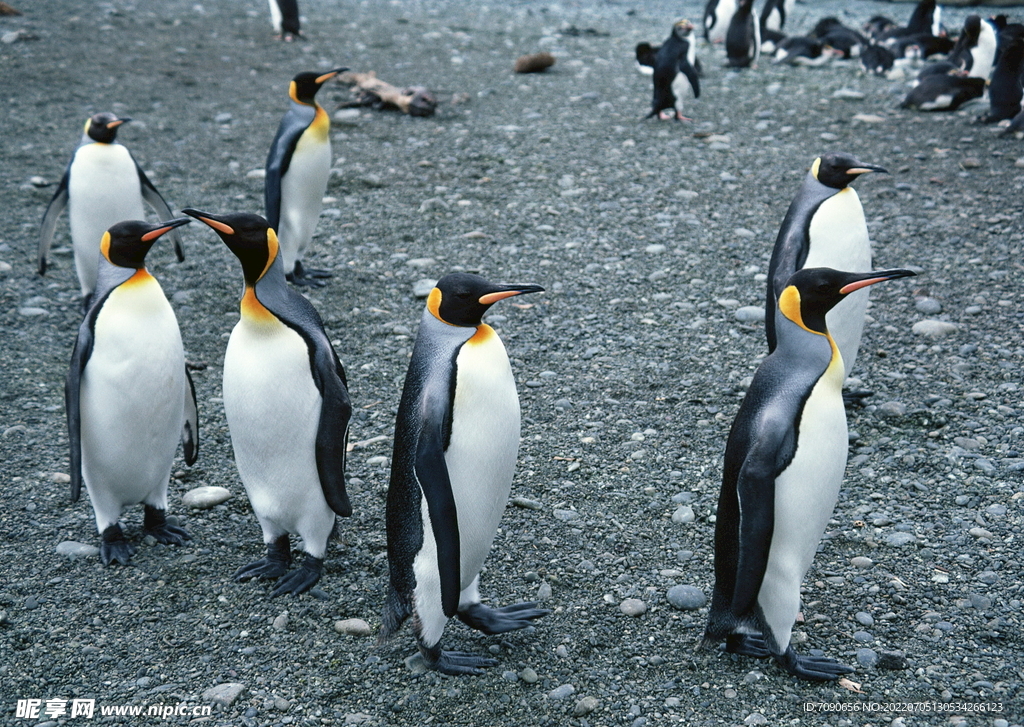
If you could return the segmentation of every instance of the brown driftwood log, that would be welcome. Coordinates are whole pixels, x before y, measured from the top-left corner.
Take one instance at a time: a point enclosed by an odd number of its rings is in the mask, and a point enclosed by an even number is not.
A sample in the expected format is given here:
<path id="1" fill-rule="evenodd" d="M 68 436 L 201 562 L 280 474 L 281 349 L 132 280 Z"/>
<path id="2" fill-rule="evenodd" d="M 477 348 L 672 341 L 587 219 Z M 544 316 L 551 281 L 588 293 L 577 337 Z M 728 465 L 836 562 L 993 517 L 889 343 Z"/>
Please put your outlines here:
<path id="1" fill-rule="evenodd" d="M 414 86 L 401 89 L 377 78 L 374 71 L 364 73 L 350 72 L 339 74 L 338 79 L 341 83 L 352 85 L 357 92 L 357 99 L 346 106 L 372 106 L 378 109 L 396 108 L 404 113 L 414 116 L 433 116 L 437 103 L 435 98 L 424 86 Z"/>

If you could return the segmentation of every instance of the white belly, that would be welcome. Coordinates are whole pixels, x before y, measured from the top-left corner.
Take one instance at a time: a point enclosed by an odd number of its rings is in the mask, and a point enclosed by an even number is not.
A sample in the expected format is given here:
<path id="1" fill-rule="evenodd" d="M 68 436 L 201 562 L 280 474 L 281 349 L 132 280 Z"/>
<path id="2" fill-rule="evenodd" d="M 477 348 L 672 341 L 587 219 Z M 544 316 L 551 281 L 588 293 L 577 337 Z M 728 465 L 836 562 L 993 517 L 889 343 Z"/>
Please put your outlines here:
<path id="1" fill-rule="evenodd" d="M 855 190 L 848 187 L 822 203 L 812 219 L 809 231 L 811 244 L 804 268 L 827 267 L 846 272 L 869 272 L 872 268 L 871 247 L 862 206 Z M 847 377 L 853 368 L 862 335 L 870 289 L 864 288 L 849 295 L 826 315 L 826 324 L 842 355 Z"/>
<path id="2" fill-rule="evenodd" d="M 819 542 L 835 506 L 845 470 L 848 447 L 847 423 L 841 393 L 843 377 L 840 366 L 835 365 L 816 384 L 805 406 L 799 427 L 798 446 L 791 465 L 775 480 L 774 528 L 765 575 L 758 597 L 758 602 L 779 645 L 784 650 L 788 644 L 800 603 L 800 585 L 813 560 Z"/>
<path id="3" fill-rule="evenodd" d="M 223 397 L 237 468 L 255 513 L 260 520 L 275 523 L 279 530 L 295 533 L 308 531 L 316 520 L 315 531 L 321 531 L 328 519 L 333 525 L 333 514 L 326 502 L 321 488 L 315 460 L 315 438 L 318 430 L 322 399 L 312 379 L 308 349 L 300 335 L 278 321 L 255 324 L 243 317 L 235 327 L 229 340 L 224 362 Z"/>
<path id="4" fill-rule="evenodd" d="M 82 465 L 84 478 L 101 528 L 117 521 L 122 506 L 146 501 L 150 504 L 165 506 L 167 484 L 184 421 L 185 377 L 183 349 L 176 318 L 157 281 L 147 275 L 145 280 L 127 283 L 113 290 L 96 319 L 93 351 L 82 375 L 80 393 Z"/>
<path id="5" fill-rule="evenodd" d="M 108 228 L 124 220 L 145 220 L 145 214 L 137 168 L 127 149 L 123 145 L 92 143 L 77 149 L 69 177 L 68 215 L 76 266 L 83 294 L 89 294 L 94 290 L 96 283 L 100 240 Z"/>
<path id="6" fill-rule="evenodd" d="M 708 33 L 708 40 L 712 43 L 721 43 L 725 41 L 731 19 L 736 10 L 736 4 L 735 0 L 719 0 L 716 7 L 715 12 L 716 18 L 715 23 Z"/>
<path id="7" fill-rule="evenodd" d="M 671 84 L 672 91 L 675 97 L 675 107 L 681 115 L 683 111 L 683 101 L 686 94 L 692 90 L 688 78 L 682 73 L 677 73 Z"/>
<path id="8" fill-rule="evenodd" d="M 518 452 L 520 433 L 520 407 L 514 380 L 505 349 L 497 335 L 492 332 L 485 342 L 464 344 L 457 359 L 458 372 L 451 439 L 445 457 L 457 509 L 460 535 L 462 588 L 467 588 L 479 572 L 488 553 L 508 499 Z"/>
<path id="9" fill-rule="evenodd" d="M 313 236 L 322 207 L 322 200 L 327 187 L 332 159 L 330 143 L 317 143 L 304 136 L 296 146 L 287 172 L 281 180 L 281 202 L 278 234 L 285 271 L 291 273 L 296 259 L 301 259 Z"/>

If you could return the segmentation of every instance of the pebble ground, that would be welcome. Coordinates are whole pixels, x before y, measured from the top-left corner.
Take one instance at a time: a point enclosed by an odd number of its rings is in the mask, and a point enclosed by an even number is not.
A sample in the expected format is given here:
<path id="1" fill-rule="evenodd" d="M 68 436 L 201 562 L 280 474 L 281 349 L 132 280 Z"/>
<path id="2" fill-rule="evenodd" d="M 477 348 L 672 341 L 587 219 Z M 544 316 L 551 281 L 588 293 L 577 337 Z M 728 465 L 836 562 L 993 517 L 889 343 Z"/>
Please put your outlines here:
<path id="1" fill-rule="evenodd" d="M 686 106 L 693 123 L 645 121 L 651 81 L 634 71 L 633 45 L 661 41 L 680 10 L 698 20 L 696 2 L 302 2 L 308 37 L 294 44 L 274 44 L 262 2 L 67 3 L 18 2 L 25 16 L 0 19 L 0 91 L 4 100 L 0 220 L 1 450 L 0 723 L 77 724 L 80 719 L 18 719 L 16 699 L 96 699 L 99 705 L 218 704 L 201 724 L 252 725 L 972 725 L 1002 727 L 1022 721 L 1024 460 L 1021 226 L 1024 148 L 973 122 L 983 107 L 938 116 L 899 111 L 904 82 L 860 76 L 855 65 L 726 72 L 721 51 L 702 48 L 704 96 Z M 80 316 L 66 224 L 62 222 L 46 278 L 33 272 L 39 218 L 58 180 L 87 115 L 107 109 L 136 119 L 119 133 L 174 208 L 262 212 L 262 166 L 295 72 L 343 66 L 372 71 L 395 85 L 426 84 L 442 102 L 433 119 L 342 108 L 348 89 L 331 84 L 319 96 L 332 117 L 335 163 L 311 264 L 336 271 L 328 287 L 311 292 L 348 371 L 355 406 L 349 474 L 355 512 L 329 549 L 325 576 L 314 594 L 270 600 L 266 584 L 232 582 L 229 574 L 261 553 L 260 534 L 233 465 L 219 386 L 226 338 L 238 315 L 240 267 L 209 230 L 185 229 L 188 260 L 177 265 L 168 245 L 155 248 L 149 264 L 177 309 L 189 360 L 207 365 L 195 375 L 201 410 L 201 453 L 197 467 L 175 466 L 170 508 L 194 537 L 185 548 L 142 544 L 130 567 L 103 568 L 87 547 L 98 543 L 89 503 L 69 503 L 63 380 Z M 915 267 L 918 278 L 876 287 L 855 376 L 876 395 L 850 414 L 851 450 L 845 485 L 806 584 L 796 644 L 854 664 L 857 689 L 798 682 L 768 663 L 696 651 L 712 583 L 714 513 L 726 433 L 766 343 L 758 315 L 771 246 L 787 206 L 814 156 L 842 149 L 891 170 L 858 181 L 879 267 Z M 494 655 L 500 665 L 473 679 L 420 673 L 409 631 L 381 648 L 374 643 L 387 574 L 383 514 L 394 415 L 422 304 L 416 284 L 461 268 L 501 281 L 541 283 L 547 293 L 497 305 L 489 317 L 510 350 L 524 411 L 523 443 L 510 505 L 481 580 L 485 599 L 497 605 L 538 598 L 554 612 L 527 631 L 486 638 L 454 622 L 445 632 L 446 647 Z M 792 26 L 805 30 L 828 12 L 856 25 L 877 11 L 905 18 L 911 5 L 828 2 L 798 5 Z M 805 702 L 838 703 L 859 711 L 874 703 L 963 703 L 927 713 L 806 712 Z M 546 74 L 515 77 L 513 59 L 543 49 L 559 59 Z M 234 497 L 210 509 L 188 508 L 181 498 L 199 486 L 226 487 Z M 182 724 L 190 718 L 115 717 L 115 724 Z M 141 512 L 124 515 L 128 537 L 139 540 Z M 946 23 L 957 28 L 965 13 L 951 9 Z M 978 713 L 979 704 L 1002 704 L 1001 713 Z"/>

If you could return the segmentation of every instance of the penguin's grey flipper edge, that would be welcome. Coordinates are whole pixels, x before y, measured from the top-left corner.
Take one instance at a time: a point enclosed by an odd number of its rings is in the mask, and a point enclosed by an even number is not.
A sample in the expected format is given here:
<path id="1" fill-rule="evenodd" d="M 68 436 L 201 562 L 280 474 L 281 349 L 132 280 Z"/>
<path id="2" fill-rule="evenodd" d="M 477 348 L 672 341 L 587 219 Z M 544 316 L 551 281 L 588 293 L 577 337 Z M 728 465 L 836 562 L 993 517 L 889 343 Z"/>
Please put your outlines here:
<path id="1" fill-rule="evenodd" d="M 40 235 L 37 258 L 38 274 L 44 275 L 46 271 L 48 255 L 52 242 L 58 218 L 68 204 L 69 196 L 68 188 L 69 178 L 69 171 L 66 171 L 61 180 L 56 191 L 48 205 L 41 222 Z"/>
<path id="2" fill-rule="evenodd" d="M 181 435 L 181 440 L 186 464 L 190 466 L 197 461 L 199 449 L 198 411 L 195 392 L 195 387 L 187 366 L 185 372 L 188 386 L 186 388 L 184 404 L 185 420 Z"/>
<path id="3" fill-rule="evenodd" d="M 345 383 L 344 371 L 332 348 L 317 353 L 314 365 L 318 369 L 316 379 L 322 398 L 321 413 L 315 445 L 316 461 L 322 491 L 329 506 L 338 516 L 349 517 L 352 513 L 352 508 L 345 485 L 345 472 L 349 423 L 352 411 L 350 399 Z"/>
<path id="4" fill-rule="evenodd" d="M 415 473 L 426 500 L 437 551 L 438 569 L 440 580 L 442 609 L 445 616 L 450 618 L 457 613 L 461 589 L 461 578 L 460 543 L 456 505 L 444 456 L 443 422 L 447 420 L 446 411 L 424 414 L 424 427 L 418 439 L 415 461 Z M 447 400 L 441 405 L 447 410 Z"/>
<path id="5" fill-rule="evenodd" d="M 145 174 L 136 161 L 135 163 L 139 178 L 142 195 L 145 201 L 153 207 L 162 221 L 166 221 L 174 218 L 174 214 L 166 202 Z M 167 235 L 172 241 L 178 262 L 183 262 L 185 258 L 182 242 L 178 230 L 173 228 Z"/>
<path id="6" fill-rule="evenodd" d="M 80 399 L 81 378 L 92 352 L 94 340 L 93 330 L 99 306 L 94 306 L 89 309 L 84 320 L 80 326 L 74 347 L 65 384 L 65 398 L 70 454 L 70 466 L 71 502 L 79 500 L 82 484 L 81 421 Z"/>

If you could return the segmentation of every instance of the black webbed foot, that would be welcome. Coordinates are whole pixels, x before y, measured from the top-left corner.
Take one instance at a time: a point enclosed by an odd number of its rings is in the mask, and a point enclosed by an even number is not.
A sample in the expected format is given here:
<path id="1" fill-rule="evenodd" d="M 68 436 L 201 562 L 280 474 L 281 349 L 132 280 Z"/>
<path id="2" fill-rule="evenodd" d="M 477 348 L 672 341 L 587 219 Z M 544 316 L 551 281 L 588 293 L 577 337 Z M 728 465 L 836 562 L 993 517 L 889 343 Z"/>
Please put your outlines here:
<path id="1" fill-rule="evenodd" d="M 184 528 L 167 522 L 165 511 L 146 505 L 144 509 L 144 533 L 153 536 L 159 543 L 183 546 L 187 540 L 191 540 L 191 536 Z"/>
<path id="2" fill-rule="evenodd" d="M 850 390 L 844 389 L 842 395 L 845 407 L 850 408 L 858 408 L 864 406 L 864 399 L 874 395 L 873 391 L 861 389 L 857 390 Z"/>
<path id="3" fill-rule="evenodd" d="M 419 644 L 420 652 L 428 668 L 450 675 L 483 675 L 483 669 L 497 665 L 498 661 L 491 658 L 478 656 L 464 652 L 454 651 L 443 651 L 439 644 L 429 648 Z"/>
<path id="4" fill-rule="evenodd" d="M 465 624 L 486 634 L 493 635 L 524 628 L 531 625 L 533 620 L 549 614 L 549 610 L 536 608 L 537 604 L 533 602 L 525 602 L 500 608 L 492 608 L 479 603 L 474 603 L 458 611 L 456 615 Z"/>
<path id="5" fill-rule="evenodd" d="M 771 655 L 763 635 L 759 634 L 732 633 L 726 637 L 725 648 L 726 652 L 758 658 L 767 658 Z"/>
<path id="6" fill-rule="evenodd" d="M 115 523 L 104 530 L 102 534 L 102 540 L 100 548 L 100 554 L 101 560 L 105 566 L 116 562 L 126 566 L 135 552 L 135 547 L 126 539 L 120 526 Z"/>
<path id="7" fill-rule="evenodd" d="M 267 556 L 240 568 L 233 576 L 235 581 L 245 581 L 255 577 L 263 580 L 271 580 L 279 578 L 287 572 L 291 564 L 290 543 L 289 538 L 286 533 L 267 545 Z"/>
<path id="8" fill-rule="evenodd" d="M 309 590 L 320 580 L 323 570 L 323 560 L 308 554 L 300 567 L 281 578 L 271 596 L 272 598 L 287 593 L 298 595 Z"/>
<path id="9" fill-rule="evenodd" d="M 805 680 L 812 681 L 834 681 L 844 674 L 853 673 L 855 669 L 830 658 L 803 655 L 798 655 L 791 645 L 784 654 L 775 656 L 776 663 L 791 674 Z"/>

